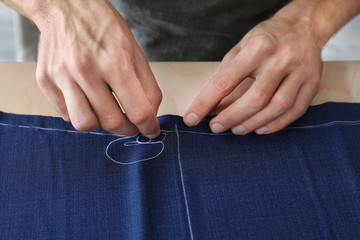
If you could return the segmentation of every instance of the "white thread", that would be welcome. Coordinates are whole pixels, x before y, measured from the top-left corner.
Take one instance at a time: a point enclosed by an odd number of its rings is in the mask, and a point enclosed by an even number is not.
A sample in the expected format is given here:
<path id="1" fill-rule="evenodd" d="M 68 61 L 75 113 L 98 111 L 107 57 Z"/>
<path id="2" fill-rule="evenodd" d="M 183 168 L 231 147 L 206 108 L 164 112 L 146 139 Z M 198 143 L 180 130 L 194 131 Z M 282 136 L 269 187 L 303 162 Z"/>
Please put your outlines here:
<path id="1" fill-rule="evenodd" d="M 230 135 L 234 135 L 234 134 L 230 132 L 222 133 L 210 133 L 206 132 L 190 131 L 182 130 L 178 130 L 174 132 L 188 133 L 192 134 L 196 133 L 194 134 L 205 135 L 217 136 Z M 175 131 L 171 131 L 169 132 L 173 132 Z"/>
<path id="2" fill-rule="evenodd" d="M 1 123 L 0 122 L 0 126 L 4 126 L 21 128 L 32 129 L 46 131 L 56 131 L 72 133 L 81 134 L 102 135 L 100 136 L 113 136 L 117 137 L 122 135 L 118 135 L 109 133 L 110 134 L 96 132 L 82 131 L 71 130 L 52 128 L 47 128 L 35 126 L 14 125 L 11 124 Z"/>
<path id="3" fill-rule="evenodd" d="M 140 142 L 138 139 L 143 136 L 138 136 L 135 141 L 132 141 L 124 143 L 124 146 L 129 147 L 129 146 L 144 145 L 161 144 L 161 149 L 159 153 L 154 156 L 130 162 L 124 162 L 118 161 L 113 158 L 109 155 L 108 151 L 111 145 L 116 142 L 122 140 L 131 138 L 133 137 L 124 137 L 116 139 L 110 142 L 107 146 L 105 150 L 105 153 L 108 158 L 112 161 L 118 164 L 123 165 L 129 165 L 154 159 L 159 156 L 161 155 L 164 150 L 164 144 L 163 142 L 166 138 L 166 133 L 161 133 L 164 134 L 164 138 L 159 141 L 157 141 L 153 142 L 152 139 L 148 139 L 150 140 L 146 142 Z"/>
<path id="4" fill-rule="evenodd" d="M 24 126 L 20 125 L 17 127 L 24 128 L 30 128 L 30 126 Z"/>
<path id="5" fill-rule="evenodd" d="M 308 129 L 321 128 L 338 125 L 349 126 L 351 126 L 360 125 L 360 120 L 357 120 L 353 121 L 334 121 L 326 123 L 315 125 L 301 126 L 297 126 L 284 128 L 284 130 L 293 129 Z"/>
<path id="6" fill-rule="evenodd" d="M 4 126 L 21 128 L 32 129 L 47 131 L 56 131 L 72 133 L 79 134 L 87 134 L 103 136 L 113 136 L 118 137 L 124 135 L 118 135 L 110 133 L 103 133 L 95 132 L 83 131 L 69 130 L 53 128 L 48 128 L 33 126 L 15 125 L 3 123 L 0 123 L 0 126 Z M 349 126 L 353 126 L 360 125 L 360 120 L 355 120 L 353 121 L 334 121 L 326 123 L 315 125 L 301 126 L 287 127 L 282 130 L 299 129 L 321 128 L 338 125 Z M 176 130 L 179 132 L 195 134 L 210 135 L 214 135 L 218 136 L 225 135 L 234 135 L 231 133 L 220 133 L 214 134 L 216 133 L 200 132 L 196 131 Z M 173 130 L 162 130 L 162 132 L 167 133 L 171 133 L 176 131 Z"/>
<path id="7" fill-rule="evenodd" d="M 46 131 L 57 131 L 70 133 L 81 134 L 86 134 L 102 136 L 108 136 L 121 137 L 114 140 L 109 143 L 106 148 L 105 153 L 108 158 L 114 162 L 118 164 L 125 165 L 129 165 L 153 159 L 161 155 L 165 147 L 163 142 L 166 137 L 166 133 L 171 133 L 176 132 L 177 136 L 179 132 L 186 133 L 195 134 L 216 136 L 229 135 L 234 135 L 231 133 L 217 133 L 219 134 L 204 132 L 192 131 L 182 130 L 178 130 L 177 125 L 175 125 L 176 129 L 175 130 L 162 130 L 161 132 L 165 134 L 164 139 L 156 142 L 152 142 L 151 139 L 147 142 L 143 142 L 139 141 L 140 136 L 137 137 L 135 141 L 124 143 L 124 146 L 130 146 L 152 144 L 161 144 L 162 146 L 161 151 L 157 154 L 155 156 L 127 163 L 123 162 L 116 161 L 116 160 L 109 156 L 108 152 L 110 145 L 118 141 L 134 137 L 136 136 L 125 136 L 108 133 L 104 133 L 83 131 L 82 132 L 74 130 L 70 130 L 53 128 L 47 128 L 35 126 L 16 125 L 4 123 L 0 123 L 0 126 L 14 127 L 28 129 L 32 129 Z M 306 129 L 323 128 L 337 125 L 348 126 L 353 126 L 360 125 L 360 120 L 355 120 L 353 121 L 334 121 L 321 124 L 304 126 L 297 126 L 284 128 L 283 131 L 287 130 Z"/>
<path id="8" fill-rule="evenodd" d="M 188 222 L 189 228 L 190 236 L 192 240 L 194 239 L 192 229 L 191 220 L 189 210 L 186 193 L 185 187 L 183 174 L 181 161 L 180 150 L 180 143 L 179 134 L 177 126 L 177 124 L 175 124 L 175 130 L 177 138 L 178 157 L 178 160 L 180 172 L 181 181 L 182 185 L 184 198 L 187 215 Z"/>

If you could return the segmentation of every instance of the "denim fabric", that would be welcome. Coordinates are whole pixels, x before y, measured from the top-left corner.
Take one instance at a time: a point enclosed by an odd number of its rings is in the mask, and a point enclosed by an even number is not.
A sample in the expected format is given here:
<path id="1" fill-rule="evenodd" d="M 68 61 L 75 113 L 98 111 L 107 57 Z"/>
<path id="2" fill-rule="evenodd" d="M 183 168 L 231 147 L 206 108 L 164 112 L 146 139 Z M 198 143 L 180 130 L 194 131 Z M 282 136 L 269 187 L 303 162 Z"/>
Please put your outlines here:
<path id="1" fill-rule="evenodd" d="M 160 116 L 162 131 L 161 137 L 151 140 L 141 136 L 123 137 L 104 132 L 77 132 L 70 125 L 57 118 L 34 116 L 25 116 L 0 113 L 0 239 L 359 239 L 360 232 L 360 104 L 343 104 L 329 103 L 319 106 L 311 107 L 305 116 L 283 131 L 266 136 L 249 135 L 245 136 L 235 136 L 230 133 L 212 134 L 208 127 L 209 119 L 205 119 L 197 128 L 187 128 L 179 116 Z"/>

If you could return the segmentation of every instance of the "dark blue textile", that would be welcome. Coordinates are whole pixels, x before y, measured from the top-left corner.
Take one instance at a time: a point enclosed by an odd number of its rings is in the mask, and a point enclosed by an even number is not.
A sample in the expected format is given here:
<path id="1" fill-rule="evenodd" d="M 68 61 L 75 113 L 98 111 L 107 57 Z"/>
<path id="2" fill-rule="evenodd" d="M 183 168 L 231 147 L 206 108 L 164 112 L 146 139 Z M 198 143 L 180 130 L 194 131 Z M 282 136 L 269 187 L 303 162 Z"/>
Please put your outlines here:
<path id="1" fill-rule="evenodd" d="M 162 131 L 161 137 L 150 141 L 144 137 L 123 138 L 104 132 L 76 132 L 70 125 L 57 118 L 34 116 L 25 116 L 0 113 L 0 239 L 360 239 L 360 104 L 347 104 L 329 103 L 319 106 L 311 107 L 305 116 L 283 131 L 267 136 L 252 134 L 245 136 L 235 136 L 230 133 L 214 135 L 208 129 L 209 118 L 205 120 L 196 128 L 186 128 L 178 116 L 160 116 Z"/>

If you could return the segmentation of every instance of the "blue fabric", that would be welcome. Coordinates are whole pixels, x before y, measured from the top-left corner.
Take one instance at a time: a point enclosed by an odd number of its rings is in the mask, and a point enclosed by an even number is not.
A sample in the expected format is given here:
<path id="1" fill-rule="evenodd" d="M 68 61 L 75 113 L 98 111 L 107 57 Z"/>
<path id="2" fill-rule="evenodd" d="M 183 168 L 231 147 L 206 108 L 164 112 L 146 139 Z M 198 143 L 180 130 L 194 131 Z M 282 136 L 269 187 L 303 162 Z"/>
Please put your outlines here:
<path id="1" fill-rule="evenodd" d="M 77 132 L 70 125 L 57 118 L 34 116 L 25 116 L 0 113 L 0 239 L 360 239 L 360 104 L 347 104 L 329 103 L 319 106 L 311 107 L 305 116 L 281 132 L 267 136 L 252 134 L 245 136 L 235 136 L 230 133 L 213 135 L 208 128 L 209 119 L 205 119 L 197 128 L 187 128 L 178 116 L 160 116 L 162 132 L 160 137 L 151 141 L 141 136 L 126 138 L 103 132 Z"/>

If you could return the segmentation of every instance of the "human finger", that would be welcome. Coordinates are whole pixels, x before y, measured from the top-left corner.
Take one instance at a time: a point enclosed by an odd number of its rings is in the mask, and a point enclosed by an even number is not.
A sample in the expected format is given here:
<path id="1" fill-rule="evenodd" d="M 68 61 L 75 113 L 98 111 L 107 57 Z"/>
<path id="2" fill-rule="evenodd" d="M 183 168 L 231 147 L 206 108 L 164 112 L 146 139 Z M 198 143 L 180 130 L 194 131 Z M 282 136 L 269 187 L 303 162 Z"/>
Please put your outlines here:
<path id="1" fill-rule="evenodd" d="M 284 60 L 277 58 L 272 58 L 271 60 L 264 62 L 262 66 L 257 70 L 258 72 L 255 81 L 248 91 L 241 97 L 228 107 L 221 112 L 214 118 L 210 122 L 210 127 L 214 133 L 219 133 L 239 125 L 259 112 L 266 108 L 270 100 L 287 74 L 286 67 L 287 69 L 287 64 L 281 62 Z M 241 125 L 237 128 L 243 132 L 246 131 Z"/>
<path id="2" fill-rule="evenodd" d="M 96 114 L 102 128 L 107 131 L 120 135 L 124 135 L 129 136 L 137 134 L 139 131 L 136 126 L 131 123 L 127 118 L 125 114 L 122 112 L 121 108 L 109 88 L 104 82 L 100 82 L 93 88 L 84 88 L 92 108 Z"/>
<path id="3" fill-rule="evenodd" d="M 157 115 L 158 110 L 162 100 L 162 93 L 160 88 L 158 85 L 154 75 L 151 69 L 148 61 L 142 52 L 138 47 L 135 53 L 135 60 L 134 58 L 135 64 L 135 71 L 138 78 L 146 96 L 148 100 L 151 105 L 155 115 Z"/>
<path id="4" fill-rule="evenodd" d="M 64 120 L 65 121 L 69 122 L 70 118 L 67 109 L 64 97 L 60 89 L 49 79 L 48 75 L 41 71 L 37 69 L 36 73 L 36 77 L 39 88 L 47 99 L 50 104 L 55 110 Z"/>
<path id="5" fill-rule="evenodd" d="M 314 83 L 307 83 L 302 86 L 292 107 L 286 112 L 282 115 L 272 121 L 259 129 L 255 130 L 259 134 L 268 134 L 276 132 L 284 128 L 299 118 L 304 115 L 313 98 L 318 90 L 318 84 Z"/>
<path id="6" fill-rule="evenodd" d="M 262 110 L 243 122 L 235 126 L 231 129 L 234 134 L 241 135 L 251 132 L 255 130 L 259 129 L 278 117 L 283 114 L 291 108 L 296 98 L 298 92 L 302 85 L 304 81 L 302 76 L 297 74 L 292 74 L 287 76 L 271 99 L 268 105 Z"/>
<path id="7" fill-rule="evenodd" d="M 232 92 L 240 82 L 253 73 L 258 66 L 259 60 L 259 54 L 250 53 L 247 49 L 244 49 L 227 64 L 220 64 L 219 68 L 216 71 L 193 101 L 184 116 L 184 121 L 187 126 L 195 126 L 226 96 Z"/>
<path id="8" fill-rule="evenodd" d="M 120 135 L 135 135 L 139 130 L 128 120 L 122 111 L 120 106 L 113 95 L 109 87 L 102 78 L 99 71 L 96 67 L 92 66 L 91 61 L 84 60 L 84 56 L 72 57 L 72 61 L 69 61 L 68 68 L 73 78 L 76 79 L 77 83 L 87 98 L 102 128 L 107 131 Z"/>
<path id="9" fill-rule="evenodd" d="M 59 86 L 64 96 L 67 108 L 71 122 L 75 129 L 82 131 L 94 131 L 100 128 L 98 120 L 90 105 L 86 96 L 82 90 L 77 84 L 70 76 L 62 79 L 57 79 L 57 82 L 61 82 Z"/>
<path id="10" fill-rule="evenodd" d="M 160 133 L 160 126 L 152 107 L 146 96 L 138 78 L 134 70 L 134 66 L 131 60 L 122 61 L 116 61 L 116 63 L 123 62 L 124 64 L 120 66 L 115 64 L 110 66 L 105 72 L 105 80 L 115 93 L 122 106 L 129 121 L 137 127 L 142 134 L 150 138 L 156 138 Z"/>

